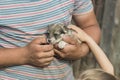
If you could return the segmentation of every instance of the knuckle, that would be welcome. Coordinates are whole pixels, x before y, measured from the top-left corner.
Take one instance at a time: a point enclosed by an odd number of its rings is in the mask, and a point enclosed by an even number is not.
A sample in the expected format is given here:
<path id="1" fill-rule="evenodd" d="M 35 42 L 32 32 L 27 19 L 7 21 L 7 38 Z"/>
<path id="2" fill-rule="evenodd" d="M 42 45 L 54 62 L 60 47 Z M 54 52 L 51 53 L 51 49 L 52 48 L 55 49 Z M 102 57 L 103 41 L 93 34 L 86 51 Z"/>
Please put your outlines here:
<path id="1" fill-rule="evenodd" d="M 48 65 L 51 63 L 49 62 L 47 63 L 45 64 Z"/>
<path id="2" fill-rule="evenodd" d="M 39 63 L 42 64 L 45 62 L 43 60 L 39 60 Z"/>
<path id="3" fill-rule="evenodd" d="M 29 49 L 35 51 L 40 51 L 42 49 L 37 45 L 31 45 Z"/>
<path id="4" fill-rule="evenodd" d="M 30 44 L 32 45 L 29 45 L 30 50 L 31 49 L 35 49 L 35 45 L 34 44 Z"/>
<path id="5" fill-rule="evenodd" d="M 54 57 L 52 57 L 51 60 L 52 62 L 54 59 Z"/>
<path id="6" fill-rule="evenodd" d="M 42 52 L 42 49 L 40 48 L 36 48 L 36 52 Z"/>
<path id="7" fill-rule="evenodd" d="M 45 63 L 44 66 L 47 66 L 51 63 Z"/>
<path id="8" fill-rule="evenodd" d="M 46 36 L 42 36 L 41 40 L 43 41 L 47 41 Z"/>
<path id="9" fill-rule="evenodd" d="M 41 41 L 46 39 L 46 37 L 44 36 L 39 36 L 38 39 L 41 40 Z"/>
<path id="10" fill-rule="evenodd" d="M 54 56 L 54 51 L 52 51 L 48 54 L 51 56 Z"/>
<path id="11" fill-rule="evenodd" d="M 53 57 L 49 58 L 49 61 L 52 61 L 53 59 Z"/>
<path id="12" fill-rule="evenodd" d="M 65 58 L 65 55 L 61 54 L 60 56 L 61 58 Z"/>
<path id="13" fill-rule="evenodd" d="M 40 51 L 42 49 L 37 46 L 34 46 L 34 48 L 36 51 Z"/>
<path id="14" fill-rule="evenodd" d="M 54 55 L 54 51 L 52 49 L 51 54 Z"/>
<path id="15" fill-rule="evenodd" d="M 39 59 L 40 58 L 42 57 L 41 53 L 37 53 L 36 55 Z"/>
<path id="16" fill-rule="evenodd" d="M 47 48 L 48 50 L 52 50 L 53 48 L 52 44 L 51 46 L 50 44 Z"/>

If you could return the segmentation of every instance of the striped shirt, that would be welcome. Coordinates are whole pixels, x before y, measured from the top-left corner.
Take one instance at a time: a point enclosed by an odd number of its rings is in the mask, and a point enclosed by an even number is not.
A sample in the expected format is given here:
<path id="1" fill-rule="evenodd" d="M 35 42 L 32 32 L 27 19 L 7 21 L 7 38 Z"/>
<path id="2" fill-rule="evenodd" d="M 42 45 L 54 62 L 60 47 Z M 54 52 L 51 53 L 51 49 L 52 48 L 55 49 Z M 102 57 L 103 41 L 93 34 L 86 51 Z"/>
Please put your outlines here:
<path id="1" fill-rule="evenodd" d="M 93 8 L 91 0 L 0 0 L 0 25 L 4 25 L 2 26 L 0 26 L 0 47 L 3 48 L 12 48 L 25 46 L 27 44 L 33 39 L 41 34 L 44 34 L 47 30 L 47 26 L 51 24 L 58 23 L 63 23 L 66 25 L 67 25 L 72 22 L 71 21 L 72 15 L 81 15 L 90 12 Z M 3 69 L 0 70 L 0 80 L 74 80 L 72 69 L 71 65 L 69 61 L 60 60 L 58 59 L 53 60 L 51 63 L 48 67 L 44 68 L 38 68 L 28 65 L 15 66 Z"/>

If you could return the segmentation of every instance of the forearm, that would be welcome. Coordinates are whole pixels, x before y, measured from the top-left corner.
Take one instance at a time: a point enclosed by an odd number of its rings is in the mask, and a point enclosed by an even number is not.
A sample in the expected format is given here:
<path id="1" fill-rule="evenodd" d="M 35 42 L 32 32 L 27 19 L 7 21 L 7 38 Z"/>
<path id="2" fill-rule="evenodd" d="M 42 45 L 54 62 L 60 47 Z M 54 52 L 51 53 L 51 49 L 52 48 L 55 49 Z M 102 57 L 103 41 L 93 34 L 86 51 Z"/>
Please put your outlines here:
<path id="1" fill-rule="evenodd" d="M 91 25 L 91 26 L 83 28 L 82 30 L 86 33 L 88 34 L 86 35 L 88 35 L 98 44 L 100 41 L 100 27 L 99 29 L 98 25 Z M 79 44 L 81 45 L 80 48 L 80 54 L 79 52 L 80 56 L 81 57 L 82 57 L 86 56 L 89 52 L 89 50 L 90 52 L 89 47 L 87 43 L 81 43 L 83 44 Z M 96 26 L 97 26 L 97 27 L 96 28 Z"/>
<path id="2" fill-rule="evenodd" d="M 21 47 L 22 48 L 0 48 L 0 65 L 1 67 L 8 66 L 17 65 L 21 65 L 25 63 L 25 60 L 23 56 L 25 56 L 24 52 L 25 54 L 25 49 Z"/>
<path id="3" fill-rule="evenodd" d="M 114 74 L 114 71 L 113 66 L 103 51 L 94 41 L 91 37 L 88 36 L 86 39 L 88 39 L 86 41 L 89 46 L 95 57 L 102 69 L 103 69 L 107 72 L 113 74 Z"/>
<path id="4" fill-rule="evenodd" d="M 99 27 L 95 27 L 98 26 L 97 24 L 90 27 L 84 28 L 83 29 L 87 34 L 89 36 L 85 36 L 88 37 L 87 41 L 86 41 L 91 51 L 92 51 L 98 62 L 102 68 L 103 69 L 107 72 L 112 73 L 110 74 L 114 74 L 114 71 L 113 66 L 105 54 L 99 46 L 97 45 L 100 41 L 100 31 Z M 108 67 L 109 65 L 109 69 Z"/>

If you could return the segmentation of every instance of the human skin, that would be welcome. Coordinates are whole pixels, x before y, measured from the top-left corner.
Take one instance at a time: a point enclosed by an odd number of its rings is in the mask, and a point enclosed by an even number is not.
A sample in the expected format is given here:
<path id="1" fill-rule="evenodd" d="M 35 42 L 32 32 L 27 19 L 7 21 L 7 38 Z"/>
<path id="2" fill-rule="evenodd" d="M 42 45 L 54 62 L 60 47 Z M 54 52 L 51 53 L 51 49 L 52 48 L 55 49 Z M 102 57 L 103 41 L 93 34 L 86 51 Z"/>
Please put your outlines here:
<path id="1" fill-rule="evenodd" d="M 103 51 L 96 43 L 94 40 L 81 29 L 74 25 L 70 25 L 69 28 L 70 29 L 74 30 L 74 32 L 75 30 L 74 35 L 83 42 L 87 43 L 89 47 L 96 59 L 99 64 L 104 71 L 106 71 L 106 72 L 111 74 L 114 75 L 114 70 L 113 66 Z"/>
<path id="2" fill-rule="evenodd" d="M 57 54 L 61 56 L 61 58 L 72 60 L 80 59 L 80 58 L 84 56 L 89 52 L 89 48 L 87 44 L 86 43 L 78 44 L 77 40 L 74 38 L 69 37 L 71 36 L 65 36 L 64 35 L 63 40 L 70 44 L 64 46 L 66 47 L 62 50 L 56 49 L 53 48 L 53 45 L 49 44 L 45 45 L 39 45 L 42 43 L 46 43 L 46 39 L 45 37 L 41 37 L 37 38 L 32 41 L 27 45 L 25 47 L 11 48 L 0 48 L 0 66 L 4 67 L 5 66 L 10 66 L 19 65 L 28 64 L 36 66 L 43 67 L 48 66 L 54 58 L 54 50 L 56 55 Z M 97 22 L 94 12 L 95 11 L 91 11 L 91 12 L 86 13 L 82 15 L 73 15 L 74 20 L 76 23 L 78 27 L 80 27 L 89 35 L 94 39 L 96 43 L 99 43 L 100 37 L 100 29 Z"/>
<path id="3" fill-rule="evenodd" d="M 37 38 L 32 41 L 27 45 L 25 47 L 13 48 L 0 48 L 0 67 L 4 67 L 9 66 L 18 65 L 29 64 L 34 66 L 43 67 L 48 66 L 54 58 L 54 54 L 53 45 L 41 45 L 45 43 L 46 43 L 46 38 L 45 36 L 41 37 L 41 36 Z"/>
<path id="4" fill-rule="evenodd" d="M 79 59 L 84 56 L 87 55 L 88 51 L 89 53 L 89 48 L 87 44 L 85 43 L 81 43 L 80 45 L 76 38 L 71 37 L 67 35 L 65 35 L 64 37 L 63 35 L 63 40 L 68 43 L 65 47 L 65 48 L 61 50 L 62 49 L 59 49 L 56 45 L 55 53 L 59 55 L 60 56 L 62 57 L 60 58 L 73 60 Z M 73 15 L 73 18 L 76 24 L 76 26 L 80 27 L 80 28 L 90 36 L 91 36 L 96 43 L 99 43 L 100 39 L 100 34 L 101 34 L 99 25 L 98 25 L 93 9 L 91 12 L 80 15 L 79 14 Z"/>

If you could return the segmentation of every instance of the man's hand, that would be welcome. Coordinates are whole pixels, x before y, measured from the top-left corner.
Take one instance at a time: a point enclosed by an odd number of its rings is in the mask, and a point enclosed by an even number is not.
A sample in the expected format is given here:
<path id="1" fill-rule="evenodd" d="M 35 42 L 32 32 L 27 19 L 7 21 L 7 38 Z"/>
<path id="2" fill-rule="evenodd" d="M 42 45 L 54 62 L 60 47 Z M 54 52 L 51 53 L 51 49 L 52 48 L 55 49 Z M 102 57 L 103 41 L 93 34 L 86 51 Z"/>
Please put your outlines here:
<path id="1" fill-rule="evenodd" d="M 77 38 L 74 37 L 74 38 L 68 35 L 64 36 L 63 35 L 63 40 L 69 44 L 66 44 L 66 45 L 64 49 L 59 49 L 59 48 L 56 44 L 55 49 L 56 47 L 55 52 L 55 53 L 61 57 L 61 58 L 66 59 L 75 60 L 76 59 L 80 59 L 81 56 L 85 55 L 88 51 L 88 46 L 86 46 L 87 44 L 80 43 L 82 44 L 80 44 L 77 39 Z M 84 46 L 84 50 L 83 48 Z M 86 53 L 86 51 L 87 51 L 87 52 Z M 85 53 L 85 54 L 84 55 L 84 53 Z"/>
<path id="2" fill-rule="evenodd" d="M 9 66 L 20 65 L 24 65 L 28 64 L 40 67 L 44 67 L 49 65 L 54 58 L 54 56 L 53 58 L 54 54 L 53 45 L 50 45 L 46 44 L 47 42 L 45 37 L 40 37 L 35 39 L 26 46 L 25 47 L 11 48 L 0 48 L 0 68 L 1 68 Z"/>
<path id="3" fill-rule="evenodd" d="M 28 60 L 26 60 L 28 64 L 29 64 L 40 67 L 44 67 L 49 65 L 54 58 L 53 56 L 54 56 L 53 46 L 45 43 L 47 43 L 47 42 L 45 37 L 40 37 L 35 39 L 25 47 L 26 49 L 26 59 Z"/>

